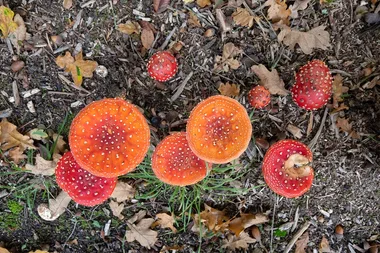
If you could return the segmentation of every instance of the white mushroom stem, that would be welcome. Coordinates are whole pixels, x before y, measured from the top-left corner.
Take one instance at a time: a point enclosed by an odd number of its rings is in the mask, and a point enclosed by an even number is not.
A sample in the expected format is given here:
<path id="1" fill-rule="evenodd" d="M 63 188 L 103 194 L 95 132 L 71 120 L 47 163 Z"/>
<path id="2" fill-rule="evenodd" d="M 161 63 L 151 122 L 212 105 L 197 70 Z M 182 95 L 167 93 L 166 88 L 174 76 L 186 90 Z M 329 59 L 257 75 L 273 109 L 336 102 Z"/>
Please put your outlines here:
<path id="1" fill-rule="evenodd" d="M 285 161 L 284 166 L 284 172 L 288 174 L 290 178 L 299 178 L 309 176 L 312 170 L 312 166 L 309 166 L 311 162 L 308 158 L 302 155 L 298 154 L 293 154 Z"/>

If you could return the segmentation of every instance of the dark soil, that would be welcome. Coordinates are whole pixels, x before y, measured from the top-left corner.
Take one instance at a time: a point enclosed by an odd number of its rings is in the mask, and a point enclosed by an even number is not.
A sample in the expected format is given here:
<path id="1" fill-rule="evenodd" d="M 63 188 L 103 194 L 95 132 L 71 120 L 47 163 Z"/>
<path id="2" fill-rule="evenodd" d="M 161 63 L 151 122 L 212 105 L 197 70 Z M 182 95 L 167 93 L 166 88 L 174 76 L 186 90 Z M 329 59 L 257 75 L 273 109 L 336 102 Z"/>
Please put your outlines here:
<path id="1" fill-rule="evenodd" d="M 124 97 L 141 108 L 152 127 L 152 142 L 154 146 L 171 131 L 185 130 L 185 120 L 193 107 L 201 100 L 218 93 L 219 82 L 232 82 L 240 85 L 241 93 L 238 99 L 252 113 L 246 101 L 246 93 L 259 81 L 249 68 L 255 64 L 263 64 L 269 68 L 275 67 L 289 90 L 294 81 L 294 72 L 311 59 L 320 59 L 325 61 L 334 74 L 339 73 L 344 77 L 344 85 L 350 88 L 343 101 L 350 108 L 334 115 L 329 112 L 313 152 L 315 173 L 314 185 L 308 193 L 297 199 L 280 198 L 265 186 L 246 195 L 224 201 L 206 199 L 207 204 L 220 209 L 225 208 L 235 215 L 240 210 L 252 213 L 270 211 L 271 221 L 262 227 L 262 251 L 282 252 L 305 221 L 311 221 L 307 253 L 318 249 L 323 236 L 328 239 L 331 249 L 337 252 L 359 252 L 357 248 L 364 248 L 363 243 L 371 238 L 379 245 L 380 233 L 380 85 L 368 90 L 362 87 L 380 74 L 380 30 L 378 26 L 369 26 L 355 12 L 360 0 L 336 0 L 322 6 L 318 1 L 311 1 L 307 9 L 300 12 L 301 16 L 291 22 L 291 26 L 304 30 L 324 24 L 331 35 L 332 47 L 328 50 L 314 50 L 313 54 L 307 56 L 298 47 L 293 51 L 277 41 L 276 33 L 269 29 L 265 35 L 257 25 L 250 29 L 237 26 L 222 39 L 217 22 L 211 21 L 214 25 L 202 23 L 203 27 L 185 25 L 189 15 L 181 0 L 171 2 L 171 8 L 160 14 L 155 14 L 150 0 L 120 0 L 111 7 L 109 1 L 95 1 L 86 7 L 81 8 L 87 1 L 76 1 L 70 10 L 63 9 L 62 1 L 1 1 L 25 19 L 31 38 L 24 43 L 19 58 L 25 62 L 25 69 L 16 74 L 11 71 L 12 55 L 3 39 L 0 44 L 0 110 L 13 109 L 7 120 L 19 127 L 21 134 L 37 127 L 57 132 L 67 113 L 70 121 L 81 108 L 93 101 L 108 97 Z M 67 212 L 54 222 L 41 220 L 36 211 L 38 204 L 47 202 L 46 184 L 54 197 L 59 191 L 52 178 L 42 177 L 21 173 L 0 177 L 0 185 L 9 187 L 8 194 L 0 199 L 1 216 L 10 217 L 9 201 L 14 200 L 22 205 L 23 209 L 13 223 L 0 219 L 0 242 L 12 252 L 26 252 L 43 248 L 59 252 L 159 252 L 162 247 L 180 245 L 185 252 L 198 251 L 198 235 L 189 230 L 176 234 L 163 230 L 159 230 L 159 239 L 154 248 L 149 250 L 143 248 L 136 242 L 128 243 L 123 240 L 127 225 L 110 214 L 108 204 L 87 208 L 70 203 Z M 254 137 L 264 138 L 271 143 L 284 138 L 295 138 L 285 129 L 290 123 L 303 131 L 302 142 L 309 144 L 317 132 L 323 117 L 324 109 L 308 112 L 297 107 L 289 96 L 285 97 L 272 96 L 272 103 L 267 109 L 253 112 Z M 62 34 L 63 44 L 57 47 L 52 43 L 52 50 L 68 45 L 71 53 L 80 43 L 85 58 L 96 61 L 107 68 L 109 74 L 104 78 L 95 74 L 93 78 L 85 78 L 83 86 L 88 92 L 74 89 L 59 78 L 58 73 L 71 80 L 70 76 L 56 65 L 55 58 L 64 52 L 54 54 L 47 42 L 46 37 Z M 184 46 L 176 56 L 179 63 L 179 71 L 175 78 L 165 83 L 156 83 L 148 75 L 145 67 L 150 55 L 158 50 L 173 28 L 177 28 L 170 42 L 182 41 Z M 150 18 L 158 37 L 153 49 L 143 52 L 139 36 L 125 35 L 115 30 L 115 23 L 138 19 L 133 13 L 135 8 Z M 223 44 L 232 42 L 243 50 L 240 69 L 218 74 L 213 72 L 215 56 L 222 54 Z M 255 144 L 251 143 L 252 152 L 248 152 L 240 159 L 243 164 L 255 161 L 249 169 L 250 173 L 241 180 L 245 187 L 264 185 L 260 164 L 264 150 L 256 151 Z M 127 219 L 143 208 L 153 217 L 167 208 L 167 199 L 161 198 L 127 205 L 123 213 Z M 335 121 L 337 116 L 347 118 L 352 124 L 352 129 L 359 133 L 360 139 L 353 139 L 346 133 L 336 130 Z M 203 239 L 201 252 L 224 252 L 221 248 L 223 235 Z M 8 100 L 13 95 L 12 84 L 15 80 L 20 92 L 37 88 L 41 91 L 29 98 L 22 98 L 18 106 Z M 299 216 L 297 228 L 283 237 L 274 235 L 271 241 L 271 231 L 286 223 L 294 221 L 297 209 Z M 179 98 L 173 102 L 169 99 L 192 70 L 194 73 Z M 339 241 L 333 230 L 339 224 L 344 226 L 344 237 Z M 210 6 L 199 10 L 203 15 L 215 17 L 215 9 Z M 250 3 L 264 1 L 245 1 L 263 17 L 267 10 Z M 306 138 L 306 131 L 311 113 L 315 117 L 311 134 Z M 102 231 L 107 220 L 111 220 L 110 235 L 104 238 Z M 226 5 L 221 9 L 229 17 L 236 8 Z M 79 11 L 82 19 L 75 31 L 69 22 L 75 22 Z M 209 28 L 217 29 L 214 36 L 206 38 L 203 33 Z M 26 105 L 30 100 L 37 111 L 31 114 Z M 364 77 L 363 69 L 373 67 L 372 75 Z M 1 173 L 12 171 L 8 165 L 0 168 Z M 252 252 L 259 244 L 252 244 L 247 252 Z M 73 108 L 72 103 L 80 101 L 80 105 Z M 67 127 L 63 133 L 67 141 Z M 190 3 L 190 8 L 198 5 Z"/>

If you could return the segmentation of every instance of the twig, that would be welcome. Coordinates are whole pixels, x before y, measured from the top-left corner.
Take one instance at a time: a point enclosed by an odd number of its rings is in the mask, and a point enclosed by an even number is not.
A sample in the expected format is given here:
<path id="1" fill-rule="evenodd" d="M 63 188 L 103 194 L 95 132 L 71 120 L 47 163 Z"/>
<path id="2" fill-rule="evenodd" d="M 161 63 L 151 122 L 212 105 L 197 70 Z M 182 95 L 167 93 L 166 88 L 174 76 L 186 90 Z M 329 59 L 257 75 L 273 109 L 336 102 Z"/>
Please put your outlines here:
<path id="1" fill-rule="evenodd" d="M 70 239 L 73 234 L 74 234 L 78 221 L 75 220 L 74 227 L 71 233 L 66 240 L 62 248 L 66 248 L 65 247 L 67 243 Z"/>
<path id="2" fill-rule="evenodd" d="M 310 142 L 309 145 L 308 145 L 311 150 L 313 150 L 315 145 L 316 145 L 316 144 L 323 129 L 326 119 L 328 112 L 328 107 L 326 107 L 324 113 L 322 120 L 322 121 L 318 130 L 316 134 Z"/>
<path id="3" fill-rule="evenodd" d="M 216 72 L 210 71 L 210 70 L 205 68 L 202 66 L 198 64 L 195 64 L 195 65 L 205 71 L 209 72 L 209 73 L 217 75 L 223 78 L 232 82 L 236 82 L 235 81 L 227 77 Z"/>
<path id="4" fill-rule="evenodd" d="M 76 85 L 67 79 L 67 78 L 60 74 L 58 74 L 58 77 L 67 84 L 71 87 L 80 91 L 82 91 L 89 95 L 90 94 L 92 93 L 90 92 L 85 89 L 81 87 Z"/>
<path id="5" fill-rule="evenodd" d="M 294 245 L 295 243 L 309 227 L 310 226 L 310 222 L 306 222 L 301 228 L 295 235 L 288 244 L 284 251 L 284 253 L 289 253 L 291 249 Z"/>
<path id="6" fill-rule="evenodd" d="M 194 73 L 195 72 L 191 71 L 178 88 L 176 92 L 171 98 L 171 102 L 174 102 L 180 95 L 183 91 L 187 83 L 190 79 Z"/>
<path id="7" fill-rule="evenodd" d="M 166 38 L 164 42 L 159 49 L 161 51 L 165 49 L 165 48 L 168 44 L 175 32 L 176 32 L 177 28 L 178 27 L 174 27 L 167 37 Z"/>
<path id="8" fill-rule="evenodd" d="M 273 232 L 274 222 L 276 211 L 276 207 L 278 199 L 278 195 L 276 193 L 275 197 L 275 201 L 273 211 L 271 226 L 271 231 L 270 246 L 270 252 L 272 253 L 273 251 Z"/>
<path id="9" fill-rule="evenodd" d="M 352 75 L 345 71 L 337 69 L 331 69 L 330 72 L 334 74 L 335 73 L 350 77 L 352 76 Z"/>

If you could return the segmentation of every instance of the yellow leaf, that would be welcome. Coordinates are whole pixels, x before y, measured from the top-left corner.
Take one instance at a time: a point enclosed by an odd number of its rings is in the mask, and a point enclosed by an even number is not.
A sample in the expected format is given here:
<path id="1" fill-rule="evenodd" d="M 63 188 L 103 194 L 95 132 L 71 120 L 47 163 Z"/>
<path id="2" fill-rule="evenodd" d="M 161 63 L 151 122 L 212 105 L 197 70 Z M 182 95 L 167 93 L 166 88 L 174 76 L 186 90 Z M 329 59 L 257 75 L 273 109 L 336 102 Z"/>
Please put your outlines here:
<path id="1" fill-rule="evenodd" d="M 283 28 L 281 32 L 279 33 L 278 37 L 278 41 L 281 42 L 290 47 L 290 49 L 294 49 L 294 48 L 297 43 L 305 54 L 311 54 L 314 49 L 320 49 L 327 50 L 330 45 L 330 36 L 328 32 L 324 30 L 326 26 L 319 26 L 314 28 L 307 32 L 302 32 L 288 28 Z"/>
<path id="2" fill-rule="evenodd" d="M 36 149 L 36 148 L 33 144 L 33 140 L 28 136 L 20 134 L 17 130 L 16 126 L 10 123 L 4 118 L 1 122 L 0 125 L 0 146 L 1 150 L 5 151 L 14 147 L 20 147 L 20 151 L 22 152 L 26 149 Z"/>
<path id="3" fill-rule="evenodd" d="M 269 71 L 264 65 L 260 64 L 261 65 L 255 65 L 251 67 L 251 69 L 260 79 L 260 85 L 264 86 L 267 90 L 268 89 L 271 94 L 276 94 L 286 96 L 289 92 L 284 88 L 285 84 L 281 78 L 280 77 L 276 69 Z"/>
<path id="4" fill-rule="evenodd" d="M 117 29 L 121 32 L 130 35 L 134 33 L 139 34 L 140 34 L 141 30 L 141 28 L 138 22 L 128 20 L 125 24 L 119 24 Z"/>
<path id="5" fill-rule="evenodd" d="M 225 84 L 221 83 L 218 89 L 221 94 L 225 96 L 231 97 L 235 97 L 239 95 L 240 91 L 240 87 L 236 84 L 232 84 L 228 83 Z"/>
<path id="6" fill-rule="evenodd" d="M 71 55 L 71 53 L 67 51 L 64 56 L 58 56 L 56 59 L 56 64 L 61 68 L 65 68 L 69 65 L 72 65 L 70 64 L 74 63 L 74 59 Z"/>
<path id="7" fill-rule="evenodd" d="M 278 21 L 283 21 L 284 24 L 289 25 L 289 17 L 291 13 L 291 10 L 286 8 L 288 8 L 288 7 L 285 0 L 268 0 L 265 4 L 265 6 L 270 6 L 270 8 L 268 10 L 268 19 L 272 20 L 273 23 L 280 22 Z"/>
<path id="8" fill-rule="evenodd" d="M 269 221 L 268 216 L 264 214 L 246 214 L 242 213 L 240 217 L 232 219 L 229 223 L 229 225 L 228 229 L 233 232 L 236 236 L 239 236 L 241 232 L 245 229 L 254 225 L 265 223 Z"/>
<path id="9" fill-rule="evenodd" d="M 246 9 L 242 8 L 237 8 L 237 9 L 232 15 L 232 17 L 234 21 L 237 25 L 245 26 L 249 28 L 253 26 L 254 18 L 254 16 L 251 16 L 249 12 Z"/>
<path id="10" fill-rule="evenodd" d="M 7 38 L 10 32 L 12 32 L 16 30 L 18 26 L 16 25 L 18 24 L 13 21 L 14 13 L 11 9 L 10 9 L 4 6 L 0 6 L 0 29 L 2 33 L 3 38 Z"/>
<path id="11" fill-rule="evenodd" d="M 11 42 L 16 49 L 18 54 L 19 52 L 20 54 L 20 42 L 24 41 L 25 40 L 27 35 L 26 31 L 26 27 L 24 22 L 22 18 L 19 14 L 16 14 L 14 18 L 14 22 L 17 24 L 17 28 L 13 31 L 10 31 L 8 36 Z"/>
<path id="12" fill-rule="evenodd" d="M 156 215 L 156 219 L 157 219 L 152 225 L 151 227 L 153 228 L 157 226 L 161 226 L 161 228 L 170 228 L 175 234 L 177 231 L 178 230 L 174 227 L 175 217 L 172 213 L 172 215 L 169 215 L 165 213 L 160 213 Z"/>
<path id="13" fill-rule="evenodd" d="M 197 4 L 202 8 L 206 7 L 207 6 L 211 5 L 211 1 L 209 0 L 197 0 Z"/>

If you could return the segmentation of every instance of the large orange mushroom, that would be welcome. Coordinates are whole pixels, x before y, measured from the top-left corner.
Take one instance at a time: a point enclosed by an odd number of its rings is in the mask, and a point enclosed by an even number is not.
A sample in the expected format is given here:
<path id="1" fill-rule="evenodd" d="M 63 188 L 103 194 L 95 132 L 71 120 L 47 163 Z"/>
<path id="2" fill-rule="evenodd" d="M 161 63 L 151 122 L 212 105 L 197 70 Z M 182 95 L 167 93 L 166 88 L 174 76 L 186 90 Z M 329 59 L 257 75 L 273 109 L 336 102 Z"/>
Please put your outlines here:
<path id="1" fill-rule="evenodd" d="M 185 186 L 194 184 L 206 177 L 207 172 L 207 168 L 211 168 L 212 164 L 208 163 L 208 164 L 195 155 L 189 147 L 186 137 L 186 133 L 182 132 L 173 134 L 167 137 L 159 143 L 154 152 L 152 158 L 152 168 L 158 179 L 170 185 Z"/>
<path id="2" fill-rule="evenodd" d="M 239 157 L 246 149 L 250 141 L 252 133 L 252 126 L 249 117 L 245 108 L 237 101 L 228 97 L 220 95 L 216 95 L 208 98 L 197 105 L 191 112 L 187 125 L 187 138 L 191 149 L 197 156 L 206 161 L 217 164 L 227 163 Z"/>
<path id="3" fill-rule="evenodd" d="M 75 159 L 80 166 L 91 173 L 97 176 L 110 178 L 125 174 L 131 171 L 144 159 L 150 144 L 150 131 L 146 120 L 141 112 L 132 104 L 122 99 L 104 99 L 90 104 L 80 111 L 73 121 L 70 129 L 69 140 L 71 151 Z"/>

